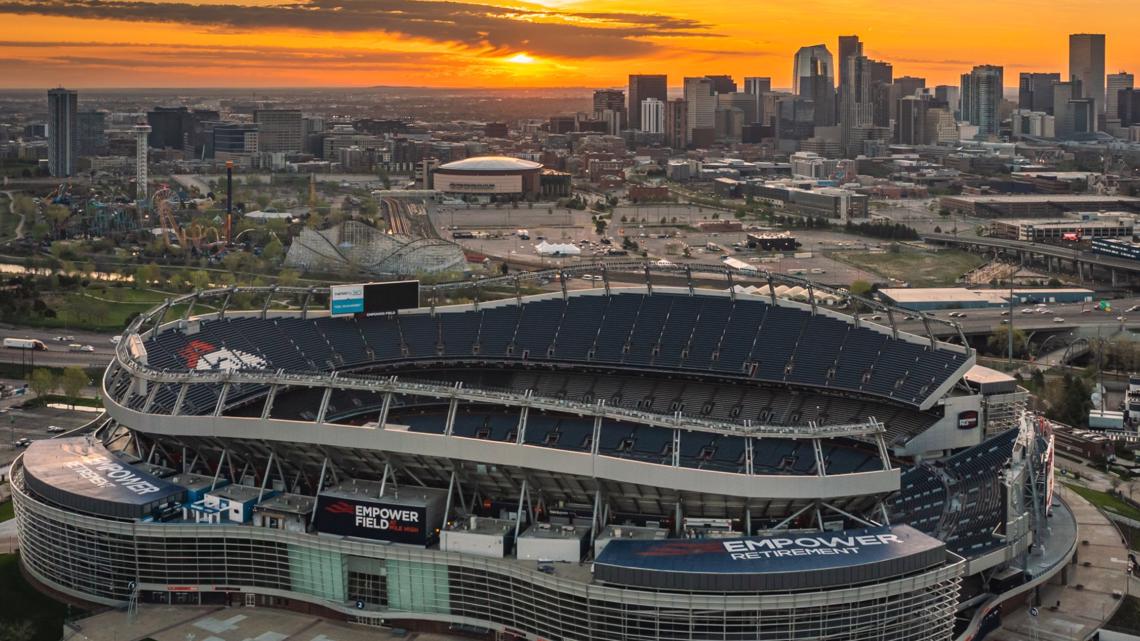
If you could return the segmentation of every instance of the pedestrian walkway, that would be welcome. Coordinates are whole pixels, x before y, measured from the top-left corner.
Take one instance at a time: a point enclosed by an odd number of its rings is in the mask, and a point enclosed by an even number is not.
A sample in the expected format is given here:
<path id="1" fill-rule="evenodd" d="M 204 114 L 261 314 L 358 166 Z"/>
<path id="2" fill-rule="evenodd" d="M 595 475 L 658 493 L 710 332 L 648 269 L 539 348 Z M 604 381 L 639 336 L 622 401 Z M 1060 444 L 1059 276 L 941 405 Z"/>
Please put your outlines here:
<path id="1" fill-rule="evenodd" d="M 1059 575 L 1040 588 L 1040 604 L 1033 615 L 1028 605 L 1004 610 L 1002 627 L 986 638 L 993 641 L 1080 641 L 1093 635 L 1103 623 L 1112 617 L 1121 602 L 1121 597 L 1130 591 L 1127 569 L 1127 551 L 1118 531 L 1106 517 L 1091 504 L 1072 491 L 1058 484 L 1058 495 L 1068 504 L 1077 522 L 1077 547 L 1074 565 L 1070 565 L 1067 585 L 1063 585 Z"/>

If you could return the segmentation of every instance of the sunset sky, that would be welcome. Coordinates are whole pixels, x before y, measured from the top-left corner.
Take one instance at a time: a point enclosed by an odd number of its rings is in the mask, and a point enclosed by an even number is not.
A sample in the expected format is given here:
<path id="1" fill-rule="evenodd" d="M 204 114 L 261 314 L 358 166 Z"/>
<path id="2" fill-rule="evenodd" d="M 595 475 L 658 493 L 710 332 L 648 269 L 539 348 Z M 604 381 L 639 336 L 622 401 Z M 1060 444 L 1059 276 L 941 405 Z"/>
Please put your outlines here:
<path id="1" fill-rule="evenodd" d="M 775 87 L 790 87 L 791 56 L 799 46 L 823 43 L 835 54 L 837 35 L 853 33 L 862 37 L 867 55 L 894 63 L 895 75 L 925 75 L 929 84 L 956 83 L 959 74 L 978 62 L 1004 65 L 1007 86 L 1016 86 L 1019 71 L 1066 71 L 1068 32 L 1107 33 L 1107 71 L 1140 71 L 1140 13 L 1135 0 L 959 0 L 945 3 L 910 0 L 847 0 L 708 2 L 667 0 L 540 0 L 532 2 L 395 0 L 205 0 L 198 2 L 155 0 L 0 0 L 0 86 L 9 88 L 72 87 L 148 87 L 455 86 L 602 87 L 624 85 L 628 73 L 669 73 L 671 86 L 679 86 L 684 75 L 724 74 L 772 76 Z"/>

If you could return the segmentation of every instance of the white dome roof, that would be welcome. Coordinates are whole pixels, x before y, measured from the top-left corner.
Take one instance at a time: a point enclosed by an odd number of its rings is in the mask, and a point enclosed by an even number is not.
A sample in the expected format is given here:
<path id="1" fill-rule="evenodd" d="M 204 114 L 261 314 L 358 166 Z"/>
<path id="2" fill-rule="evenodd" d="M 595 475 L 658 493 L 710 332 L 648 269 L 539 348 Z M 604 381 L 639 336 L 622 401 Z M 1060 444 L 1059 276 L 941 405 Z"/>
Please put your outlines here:
<path id="1" fill-rule="evenodd" d="M 539 163 L 514 157 L 500 156 L 481 156 L 469 158 L 447 163 L 440 166 L 439 170 L 460 171 L 520 171 L 540 169 L 543 165 Z"/>

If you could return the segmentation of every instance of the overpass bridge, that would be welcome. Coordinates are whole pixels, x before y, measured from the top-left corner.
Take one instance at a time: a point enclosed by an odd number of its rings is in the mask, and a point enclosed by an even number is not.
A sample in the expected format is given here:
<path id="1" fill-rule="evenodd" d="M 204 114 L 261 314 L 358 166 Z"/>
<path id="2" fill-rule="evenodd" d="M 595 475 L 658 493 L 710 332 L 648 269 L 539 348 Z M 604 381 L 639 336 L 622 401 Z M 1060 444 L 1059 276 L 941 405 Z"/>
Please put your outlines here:
<path id="1" fill-rule="evenodd" d="M 992 251 L 1016 257 L 1023 263 L 1037 260 L 1045 264 L 1049 272 L 1060 272 L 1063 265 L 1072 265 L 1072 270 L 1082 280 L 1095 280 L 1097 271 L 1111 281 L 1113 288 L 1121 285 L 1122 275 L 1128 280 L 1140 276 L 1140 261 L 1111 257 L 1080 250 L 1046 244 L 987 237 L 930 233 L 922 236 L 927 243 L 959 247 L 968 250 L 978 252 Z"/>

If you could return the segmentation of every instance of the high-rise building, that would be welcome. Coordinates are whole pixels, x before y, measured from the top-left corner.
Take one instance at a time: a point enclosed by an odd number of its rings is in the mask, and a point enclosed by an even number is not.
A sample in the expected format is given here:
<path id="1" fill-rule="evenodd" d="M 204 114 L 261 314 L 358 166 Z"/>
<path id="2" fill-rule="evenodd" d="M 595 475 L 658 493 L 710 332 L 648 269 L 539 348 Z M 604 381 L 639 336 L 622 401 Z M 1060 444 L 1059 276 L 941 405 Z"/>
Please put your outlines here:
<path id="1" fill-rule="evenodd" d="M 841 94 L 843 103 L 840 110 L 841 114 L 840 122 L 843 142 L 847 154 L 861 153 L 862 140 L 867 138 L 862 132 L 875 126 L 872 70 L 876 62 L 862 55 L 846 58 L 846 68 L 843 74 L 845 85 Z"/>
<path id="2" fill-rule="evenodd" d="M 627 121 L 624 92 L 620 90 L 596 90 L 593 96 L 593 119 L 606 123 L 606 133 L 617 136 L 624 127 Z"/>
<path id="3" fill-rule="evenodd" d="M 937 85 L 934 92 L 936 102 L 945 103 L 951 112 L 957 119 L 957 115 L 960 111 L 960 87 L 949 85 Z"/>
<path id="4" fill-rule="evenodd" d="M 78 156 L 83 157 L 95 156 L 105 154 L 107 149 L 106 128 L 106 111 L 82 111 L 77 114 L 78 142 Z"/>
<path id="5" fill-rule="evenodd" d="M 746 125 L 757 121 L 758 114 L 756 97 L 743 92 L 735 92 L 733 93 L 719 94 L 717 97 L 718 108 L 726 108 L 739 109 Z"/>
<path id="6" fill-rule="evenodd" d="M 293 153 L 301 151 L 303 136 L 303 118 L 300 110 L 263 110 L 259 109 L 254 112 L 254 121 L 258 126 L 258 151 L 274 153 Z"/>
<path id="7" fill-rule="evenodd" d="M 898 87 L 899 98 L 916 95 L 919 90 L 926 88 L 926 79 L 921 77 L 906 76 L 902 76 L 894 79 L 894 84 Z"/>
<path id="8" fill-rule="evenodd" d="M 77 91 L 60 88 L 48 90 L 48 149 L 49 169 L 52 176 L 61 177 L 71 176 L 75 173 L 78 150 L 78 116 Z"/>
<path id="9" fill-rule="evenodd" d="M 152 129 L 148 139 L 149 147 L 157 149 L 181 149 L 197 158 L 203 157 L 212 143 L 211 135 L 207 129 L 206 123 L 219 121 L 218 111 L 208 110 L 191 110 L 185 107 L 159 107 L 147 113 L 147 123 Z"/>
<path id="10" fill-rule="evenodd" d="M 1053 85 L 1061 81 L 1060 73 L 1042 73 L 1022 72 L 1019 77 L 1018 109 L 1053 114 Z"/>
<path id="11" fill-rule="evenodd" d="M 815 119 L 814 111 L 815 107 L 814 102 L 810 99 L 798 96 L 788 96 L 778 100 L 776 131 L 777 138 L 783 141 L 801 141 L 810 138 L 814 135 Z M 795 151 L 792 146 L 781 147 L 787 150 Z"/>
<path id="12" fill-rule="evenodd" d="M 862 55 L 862 44 L 858 36 L 852 35 L 850 36 L 839 36 L 838 40 L 837 59 L 838 81 L 837 88 L 837 120 L 841 122 L 844 118 L 845 92 L 849 82 L 847 78 L 849 59 Z"/>
<path id="13" fill-rule="evenodd" d="M 745 77 L 744 82 L 744 92 L 752 97 L 755 103 L 755 118 L 757 119 L 752 122 L 761 122 L 764 124 L 770 124 L 765 120 L 770 120 L 766 115 L 764 107 L 764 96 L 771 93 L 772 90 L 770 77 Z"/>
<path id="14" fill-rule="evenodd" d="M 714 94 L 733 93 L 737 91 L 737 84 L 730 75 L 709 75 L 705 77 L 711 81 Z"/>
<path id="15" fill-rule="evenodd" d="M 1140 125 L 1140 90 L 1133 88 L 1118 91 L 1117 117 L 1119 118 L 1122 127 L 1128 127 Z"/>
<path id="16" fill-rule="evenodd" d="M 1093 98 L 1097 113 L 1104 113 L 1105 105 L 1105 34 L 1071 34 L 1069 38 L 1069 79 L 1081 82 L 1082 97 Z"/>
<path id="17" fill-rule="evenodd" d="M 978 136 L 983 139 L 995 136 L 999 133 L 1000 121 L 999 111 L 1003 96 L 1003 67 L 992 65 L 982 65 L 974 67 L 970 73 L 961 76 L 961 101 L 962 119 L 969 123 L 978 127 Z"/>
<path id="18" fill-rule="evenodd" d="M 667 92 L 667 76 L 663 74 L 645 75 L 638 75 L 630 74 L 629 78 L 628 93 L 628 128 L 636 130 L 645 130 L 641 121 L 642 103 L 647 99 L 655 99 L 664 104 L 668 99 Z"/>
<path id="19" fill-rule="evenodd" d="M 717 104 L 713 81 L 706 77 L 686 77 L 683 85 L 685 102 L 687 103 L 687 125 L 686 140 L 691 144 L 699 139 L 703 140 L 715 131 L 715 112 Z"/>
<path id="20" fill-rule="evenodd" d="M 869 60 L 871 87 L 871 97 L 873 105 L 873 118 L 874 126 L 888 128 L 892 126 L 891 120 L 894 116 L 894 101 L 896 97 L 896 91 L 893 85 L 893 68 L 891 64 L 883 61 Z"/>
<path id="21" fill-rule="evenodd" d="M 801 89 L 801 83 L 804 78 L 820 75 L 824 76 L 831 80 L 832 87 L 834 84 L 834 64 L 832 54 L 824 44 L 813 45 L 801 47 L 795 54 L 793 62 L 793 93 L 800 96 L 806 95 Z"/>
<path id="22" fill-rule="evenodd" d="M 835 104 L 834 65 L 832 56 L 824 44 L 799 48 L 794 58 L 793 77 L 794 93 L 798 96 L 811 99 L 814 103 L 815 126 L 830 126 L 834 125 Z"/>
<path id="23" fill-rule="evenodd" d="M 146 201 L 148 196 L 148 139 L 151 129 L 149 125 L 141 123 L 134 126 L 134 130 L 136 145 L 136 158 L 135 162 L 136 172 L 136 199 L 140 202 Z"/>
<path id="24" fill-rule="evenodd" d="M 758 95 L 771 92 L 771 77 L 745 77 L 744 81 L 745 93 L 752 95 Z"/>
<path id="25" fill-rule="evenodd" d="M 1070 103 L 1074 100 L 1079 98 L 1081 94 L 1079 82 L 1061 82 L 1053 84 L 1053 108 L 1055 137 L 1062 140 L 1073 139 L 1074 129 L 1074 119 Z"/>
<path id="26" fill-rule="evenodd" d="M 909 145 L 921 145 L 928 144 L 926 137 L 926 115 L 928 103 L 928 98 L 914 95 L 909 95 L 900 98 L 898 108 L 898 116 L 896 120 L 896 139 L 900 144 Z"/>
<path id="27" fill-rule="evenodd" d="M 255 123 L 242 123 L 218 122 L 211 125 L 211 137 L 212 157 L 217 160 L 231 160 L 243 166 L 251 166 L 253 157 L 259 153 L 259 126 Z"/>
<path id="28" fill-rule="evenodd" d="M 952 144 L 958 142 L 959 136 L 957 122 L 952 109 L 946 106 L 928 107 L 926 111 L 926 131 L 924 135 L 927 144 Z M 943 104 L 936 100 L 934 101 L 939 104 Z"/>
<path id="29" fill-rule="evenodd" d="M 1069 100 L 1069 109 L 1072 120 L 1072 137 L 1076 139 L 1087 139 L 1094 135 L 1097 130 L 1098 120 L 1097 106 L 1095 99 L 1087 97 Z"/>
<path id="30" fill-rule="evenodd" d="M 653 97 L 649 97 L 641 101 L 638 111 L 639 121 L 639 130 L 653 134 L 665 134 L 665 101 Z"/>
<path id="31" fill-rule="evenodd" d="M 1132 89 L 1134 86 L 1134 78 L 1133 74 L 1121 71 L 1107 76 L 1106 105 L 1105 113 L 1108 120 L 1115 121 L 1119 119 L 1119 96 L 1121 91 L 1127 89 Z"/>
<path id="32" fill-rule="evenodd" d="M 688 146 L 688 104 L 685 99 L 679 98 L 665 102 L 665 128 L 666 144 L 673 149 L 682 149 Z"/>

